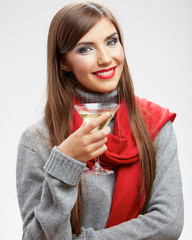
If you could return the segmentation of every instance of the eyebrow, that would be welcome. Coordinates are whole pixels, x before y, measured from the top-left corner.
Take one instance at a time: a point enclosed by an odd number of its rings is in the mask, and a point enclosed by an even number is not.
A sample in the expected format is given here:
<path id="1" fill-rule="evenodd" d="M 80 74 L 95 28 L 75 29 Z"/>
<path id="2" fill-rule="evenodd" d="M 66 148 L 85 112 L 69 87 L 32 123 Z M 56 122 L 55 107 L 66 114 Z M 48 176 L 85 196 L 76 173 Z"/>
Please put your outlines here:
<path id="1" fill-rule="evenodd" d="M 85 41 L 77 43 L 75 47 L 76 47 L 83 45 L 94 45 L 94 42 L 83 42 Z M 119 34 L 116 32 L 115 32 L 111 34 L 105 38 L 105 41 Z"/>

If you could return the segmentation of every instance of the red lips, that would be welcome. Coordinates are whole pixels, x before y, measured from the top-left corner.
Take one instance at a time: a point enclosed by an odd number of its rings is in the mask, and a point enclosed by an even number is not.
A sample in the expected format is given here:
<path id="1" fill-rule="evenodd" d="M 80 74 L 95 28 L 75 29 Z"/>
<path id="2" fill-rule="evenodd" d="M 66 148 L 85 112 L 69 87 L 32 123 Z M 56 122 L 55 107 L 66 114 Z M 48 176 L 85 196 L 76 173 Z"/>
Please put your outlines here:
<path id="1" fill-rule="evenodd" d="M 116 70 L 116 66 L 114 67 L 109 68 L 107 69 L 103 69 L 92 73 L 95 75 L 95 76 L 101 79 L 108 79 L 112 78 L 115 74 Z"/>

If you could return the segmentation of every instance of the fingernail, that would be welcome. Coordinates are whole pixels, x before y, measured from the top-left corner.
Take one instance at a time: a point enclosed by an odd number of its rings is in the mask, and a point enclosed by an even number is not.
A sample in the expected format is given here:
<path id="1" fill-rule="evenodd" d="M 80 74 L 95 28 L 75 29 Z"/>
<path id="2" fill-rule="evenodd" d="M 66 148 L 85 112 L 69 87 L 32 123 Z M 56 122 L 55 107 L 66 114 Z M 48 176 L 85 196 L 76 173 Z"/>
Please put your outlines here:
<path id="1" fill-rule="evenodd" d="M 106 128 L 106 132 L 108 133 L 109 132 L 110 134 L 111 129 L 108 125 Z"/>
<path id="2" fill-rule="evenodd" d="M 107 111 L 104 115 L 105 117 L 109 117 L 110 115 L 109 111 L 108 113 Z"/>

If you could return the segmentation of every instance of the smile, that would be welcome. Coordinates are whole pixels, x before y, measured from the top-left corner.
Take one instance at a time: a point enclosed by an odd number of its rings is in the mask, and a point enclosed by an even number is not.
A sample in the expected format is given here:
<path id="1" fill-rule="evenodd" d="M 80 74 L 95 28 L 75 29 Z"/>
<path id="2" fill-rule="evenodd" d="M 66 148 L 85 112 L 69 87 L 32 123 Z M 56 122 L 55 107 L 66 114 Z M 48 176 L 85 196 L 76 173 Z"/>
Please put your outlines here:
<path id="1" fill-rule="evenodd" d="M 104 79 L 108 79 L 112 78 L 115 74 L 116 70 L 116 67 L 112 67 L 112 68 L 102 70 L 95 72 L 93 72 L 94 75 L 99 78 Z"/>

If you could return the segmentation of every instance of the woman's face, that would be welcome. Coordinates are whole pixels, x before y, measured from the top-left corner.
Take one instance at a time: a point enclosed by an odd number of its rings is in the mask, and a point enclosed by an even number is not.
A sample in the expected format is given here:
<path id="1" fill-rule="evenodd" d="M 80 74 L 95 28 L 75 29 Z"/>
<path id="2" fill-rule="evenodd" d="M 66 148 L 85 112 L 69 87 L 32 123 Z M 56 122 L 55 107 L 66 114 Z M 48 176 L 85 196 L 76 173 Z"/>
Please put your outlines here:
<path id="1" fill-rule="evenodd" d="M 115 89 L 120 79 L 123 68 L 124 60 L 124 52 L 121 44 L 119 41 L 118 34 L 114 25 L 106 18 L 102 18 L 91 30 L 82 37 L 76 45 L 73 50 L 69 51 L 66 56 L 66 61 L 63 67 L 67 67 L 67 71 L 71 71 L 73 73 L 83 89 L 89 91 L 105 93 L 109 92 Z"/>

